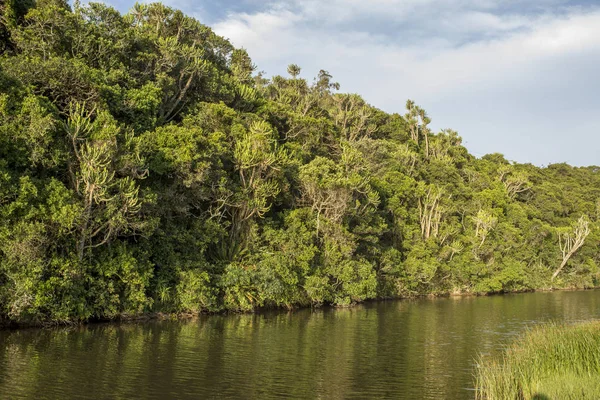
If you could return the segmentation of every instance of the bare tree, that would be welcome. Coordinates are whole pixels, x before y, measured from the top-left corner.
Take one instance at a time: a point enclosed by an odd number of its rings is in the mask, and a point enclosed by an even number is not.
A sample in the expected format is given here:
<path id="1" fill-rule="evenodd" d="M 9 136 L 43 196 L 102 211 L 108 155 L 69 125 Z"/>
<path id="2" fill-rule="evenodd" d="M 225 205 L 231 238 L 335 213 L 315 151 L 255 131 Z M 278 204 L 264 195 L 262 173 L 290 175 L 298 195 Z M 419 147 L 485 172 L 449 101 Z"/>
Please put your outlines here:
<path id="1" fill-rule="evenodd" d="M 490 212 L 480 209 L 477 214 L 473 219 L 476 225 L 476 229 L 475 236 L 481 239 L 479 246 L 480 248 L 486 240 L 488 234 L 495 228 L 497 221 L 497 217 L 493 216 Z"/>
<path id="2" fill-rule="evenodd" d="M 531 189 L 531 183 L 525 173 L 520 171 L 516 171 L 509 166 L 502 166 L 499 172 L 500 174 L 499 179 L 504 185 L 506 189 L 509 198 L 513 199 L 520 193 L 527 191 Z"/>
<path id="3" fill-rule="evenodd" d="M 364 138 L 368 138 L 377 131 L 377 127 L 368 121 L 372 115 L 370 108 L 359 95 L 352 94 L 346 94 L 342 95 L 337 95 L 332 97 L 335 107 L 332 109 L 331 114 L 335 123 L 341 130 L 344 139 L 350 142 L 355 142 Z"/>
<path id="4" fill-rule="evenodd" d="M 586 216 L 581 216 L 573 228 L 572 232 L 559 233 L 559 246 L 562 253 L 562 261 L 559 267 L 555 271 L 552 276 L 552 280 L 554 280 L 565 266 L 571 257 L 578 249 L 582 247 L 586 239 L 590 232 L 589 221 Z"/>
<path id="5" fill-rule="evenodd" d="M 415 104 L 415 102 L 411 100 L 407 100 L 406 106 L 407 112 L 404 117 L 405 120 L 408 124 L 412 140 L 419 144 L 421 135 L 425 142 L 425 158 L 429 158 L 429 137 L 430 131 L 428 126 L 431 122 L 431 120 L 428 116 L 425 110 Z"/>
<path id="6" fill-rule="evenodd" d="M 442 210 L 440 205 L 440 201 L 443 194 L 443 190 L 431 184 L 424 196 L 421 196 L 418 200 L 418 206 L 421 228 L 421 232 L 423 239 L 427 239 L 432 236 L 437 238 L 442 215 Z"/>

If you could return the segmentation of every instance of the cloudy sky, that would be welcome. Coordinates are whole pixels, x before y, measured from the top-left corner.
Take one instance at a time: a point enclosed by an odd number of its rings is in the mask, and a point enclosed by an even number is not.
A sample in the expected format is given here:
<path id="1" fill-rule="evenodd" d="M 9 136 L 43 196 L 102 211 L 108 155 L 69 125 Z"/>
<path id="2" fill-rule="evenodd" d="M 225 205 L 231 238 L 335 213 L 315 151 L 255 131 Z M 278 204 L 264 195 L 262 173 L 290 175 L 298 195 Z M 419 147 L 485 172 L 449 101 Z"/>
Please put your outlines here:
<path id="1" fill-rule="evenodd" d="M 238 47 L 245 47 L 258 67 L 269 75 L 284 74 L 289 63 L 301 65 L 304 78 L 312 79 L 320 69 L 328 70 L 341 85 L 341 91 L 359 93 L 371 104 L 389 112 L 402 112 L 406 99 L 412 99 L 425 108 L 432 118 L 434 129 L 453 128 L 461 134 L 468 149 L 477 156 L 499 151 L 511 160 L 543 165 L 565 161 L 575 165 L 600 165 L 600 0 L 594 0 L 238 0 L 204 1 L 200 0 L 164 0 L 165 4 L 180 9 L 211 27 Z M 108 3 L 125 12 L 134 4 L 132 0 L 109 0 Z"/>

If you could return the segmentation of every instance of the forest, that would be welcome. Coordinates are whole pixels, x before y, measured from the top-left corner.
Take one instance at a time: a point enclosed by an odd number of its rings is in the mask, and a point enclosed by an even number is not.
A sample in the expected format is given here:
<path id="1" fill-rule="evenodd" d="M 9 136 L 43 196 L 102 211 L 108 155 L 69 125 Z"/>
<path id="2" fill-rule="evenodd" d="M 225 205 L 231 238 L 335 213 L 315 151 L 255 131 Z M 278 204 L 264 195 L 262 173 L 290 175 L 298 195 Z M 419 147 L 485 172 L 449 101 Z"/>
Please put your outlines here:
<path id="1" fill-rule="evenodd" d="M 329 71 L 321 70 L 314 79 L 304 79 L 297 64 L 269 78 L 254 65 L 249 55 L 196 20 L 159 3 L 137 4 L 125 15 L 101 3 L 69 4 L 64 0 L 4 0 L 0 8 L 0 321 L 18 323 L 72 323 L 123 318 L 155 313 L 192 313 L 331 305 L 346 306 L 370 299 L 400 298 L 426 295 L 483 294 L 558 288 L 588 288 L 600 286 L 600 168 L 554 164 L 543 167 L 512 162 L 497 152 L 478 158 L 470 154 L 455 130 L 433 131 L 429 114 L 405 93 L 398 93 L 398 113 L 389 114 L 370 105 L 358 94 L 344 93 Z"/>

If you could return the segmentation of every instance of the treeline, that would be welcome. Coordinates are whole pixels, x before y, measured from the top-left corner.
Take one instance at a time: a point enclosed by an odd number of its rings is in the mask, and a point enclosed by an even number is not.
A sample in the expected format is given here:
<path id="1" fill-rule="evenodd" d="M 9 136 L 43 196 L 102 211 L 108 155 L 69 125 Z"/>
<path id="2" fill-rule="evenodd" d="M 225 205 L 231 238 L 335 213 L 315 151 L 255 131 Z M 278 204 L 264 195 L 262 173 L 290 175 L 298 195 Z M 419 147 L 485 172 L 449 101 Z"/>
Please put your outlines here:
<path id="1" fill-rule="evenodd" d="M 560 163 L 547 168 L 511 163 L 498 153 L 475 159 L 461 144 L 461 139 L 454 130 L 431 131 L 429 115 L 410 100 L 402 114 L 388 114 L 369 105 L 359 95 L 342 93 L 330 74 L 322 70 L 312 82 L 300 78 L 300 67 L 290 64 L 286 76 L 262 77 L 245 51 L 237 49 L 199 22 L 161 4 L 137 4 L 126 16 L 100 3 L 69 6 L 64 0 L 7 0 L 1 6 L 0 35 L 0 314 L 5 321 L 60 322 L 112 318 L 149 312 L 192 312 L 331 304 L 346 305 L 367 299 L 455 293 L 485 293 L 553 287 L 589 287 L 599 285 L 600 174 L 597 167 L 576 168 Z"/>

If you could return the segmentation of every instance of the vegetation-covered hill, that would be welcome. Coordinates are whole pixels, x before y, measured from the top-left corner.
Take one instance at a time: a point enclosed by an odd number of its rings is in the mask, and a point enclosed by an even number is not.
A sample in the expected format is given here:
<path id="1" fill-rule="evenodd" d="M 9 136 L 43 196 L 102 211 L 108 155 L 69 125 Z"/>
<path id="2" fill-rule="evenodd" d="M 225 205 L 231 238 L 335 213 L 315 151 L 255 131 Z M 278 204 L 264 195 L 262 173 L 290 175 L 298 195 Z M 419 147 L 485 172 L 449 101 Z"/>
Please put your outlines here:
<path id="1" fill-rule="evenodd" d="M 253 309 L 261 306 L 346 305 L 367 299 L 454 293 L 485 293 L 555 287 L 587 287 L 599 285 L 600 173 L 598 167 L 574 168 L 562 163 L 545 168 L 511 163 L 498 153 L 475 159 L 462 145 L 455 131 L 431 132 L 427 113 L 410 100 L 402 114 L 388 114 L 367 104 L 359 95 L 341 93 L 329 72 L 322 70 L 312 83 L 300 78 L 300 67 L 290 64 L 287 75 L 266 79 L 256 72 L 250 56 L 193 19 L 160 4 L 136 5 L 126 16 L 98 2 L 70 8 L 64 0 L 9 0 L 3 3 L 0 29 L 0 314 L 5 321 L 55 322 L 80 321 L 152 312 L 186 312 Z"/>

